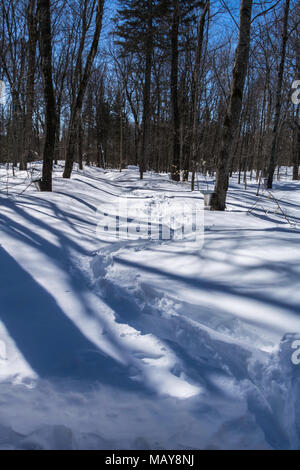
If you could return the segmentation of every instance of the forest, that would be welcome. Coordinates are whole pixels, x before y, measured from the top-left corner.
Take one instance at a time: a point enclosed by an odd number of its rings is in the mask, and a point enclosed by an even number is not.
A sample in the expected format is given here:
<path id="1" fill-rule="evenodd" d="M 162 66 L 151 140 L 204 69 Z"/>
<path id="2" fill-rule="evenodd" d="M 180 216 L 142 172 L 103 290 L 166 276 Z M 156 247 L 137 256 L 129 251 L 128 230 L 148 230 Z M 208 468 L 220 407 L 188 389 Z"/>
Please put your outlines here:
<path id="1" fill-rule="evenodd" d="M 299 1 L 243 1 L 239 7 L 238 2 L 213 1 L 123 0 L 118 3 L 99 1 L 68 1 L 4 0 L 1 4 L 1 25 L 0 76 L 6 85 L 7 101 L 0 111 L 0 161 L 25 169 L 28 161 L 44 158 L 42 190 L 51 191 L 51 161 L 65 160 L 64 178 L 70 178 L 75 160 L 81 169 L 83 164 L 122 169 L 129 165 L 139 165 L 141 179 L 144 171 L 169 172 L 173 181 L 190 181 L 193 191 L 196 173 L 216 175 L 216 184 L 212 207 L 224 211 L 228 176 L 238 171 L 240 184 L 247 185 L 247 174 L 250 170 L 250 180 L 267 178 L 271 189 L 276 168 L 284 165 L 293 166 L 293 179 L 298 180 L 300 151 L 299 96 L 300 60 Z"/>
<path id="2" fill-rule="evenodd" d="M 97 450 L 97 463 L 143 469 L 146 464 L 201 469 L 204 450 L 220 457 L 222 466 L 227 458 L 242 462 L 241 455 L 214 451 L 300 450 L 300 0 L 0 0 L 0 450 Z"/>

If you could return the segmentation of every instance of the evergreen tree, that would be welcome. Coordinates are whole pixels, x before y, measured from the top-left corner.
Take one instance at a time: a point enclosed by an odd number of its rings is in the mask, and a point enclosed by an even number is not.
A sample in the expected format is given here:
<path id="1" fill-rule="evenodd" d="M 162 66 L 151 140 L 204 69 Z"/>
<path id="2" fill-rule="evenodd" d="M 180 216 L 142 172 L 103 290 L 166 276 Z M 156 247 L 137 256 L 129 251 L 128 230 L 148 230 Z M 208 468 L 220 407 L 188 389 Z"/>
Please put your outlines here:
<path id="1" fill-rule="evenodd" d="M 154 43 L 154 36 L 155 20 L 157 16 L 157 8 L 158 4 L 157 0 L 126 0 L 122 2 L 122 10 L 119 10 L 116 20 L 117 24 L 116 33 L 120 40 L 116 42 L 121 46 L 122 54 L 137 53 L 141 54 L 144 60 L 144 80 L 143 103 L 143 119 L 142 126 L 143 130 L 142 147 L 141 154 L 139 159 L 140 167 L 140 176 L 142 180 L 145 166 L 149 160 L 150 144 L 151 99 L 151 84 L 152 62 Z"/>
<path id="2" fill-rule="evenodd" d="M 115 34 L 120 38 L 115 42 L 121 47 L 121 54 L 126 55 L 130 53 L 142 54 L 144 61 L 144 85 L 143 108 L 143 132 L 142 149 L 140 157 L 140 175 L 143 179 L 143 173 L 149 160 L 150 146 L 151 100 L 151 78 L 153 54 L 155 47 L 165 48 L 169 51 L 171 67 L 170 80 L 172 111 L 173 143 L 173 154 L 171 166 L 172 180 L 180 181 L 180 117 L 178 99 L 178 69 L 180 29 L 182 24 L 192 21 L 195 17 L 198 9 L 204 7 L 204 1 L 192 0 L 188 2 L 181 0 L 122 0 L 122 6 L 115 20 L 116 26 Z"/>

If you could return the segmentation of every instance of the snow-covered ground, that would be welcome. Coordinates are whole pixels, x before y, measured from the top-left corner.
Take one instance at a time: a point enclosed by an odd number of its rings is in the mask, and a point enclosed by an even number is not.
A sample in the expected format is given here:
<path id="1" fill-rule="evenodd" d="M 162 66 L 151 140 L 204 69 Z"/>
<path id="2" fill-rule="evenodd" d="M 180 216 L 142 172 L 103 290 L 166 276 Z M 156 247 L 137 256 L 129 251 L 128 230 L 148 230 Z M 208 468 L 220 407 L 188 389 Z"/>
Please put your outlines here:
<path id="1" fill-rule="evenodd" d="M 96 231 L 100 211 L 124 197 L 156 203 L 172 201 L 182 204 L 203 201 L 200 192 L 191 193 L 188 185 L 171 183 L 167 175 L 149 174 L 140 182 L 138 170 L 132 167 L 122 172 L 92 168 L 74 172 L 71 180 L 61 179 L 61 166 L 55 168 L 54 193 L 44 194 L 29 186 L 26 173 L 8 174 L 3 166 L 0 171 L 0 449 L 241 449 L 300 448 L 300 366 L 292 363 L 293 343 L 300 335 L 300 183 L 291 181 L 291 174 L 283 172 L 272 193 L 279 200 L 285 216 L 266 192 L 257 202 L 255 181 L 248 184 L 247 192 L 232 177 L 227 211 L 223 213 L 204 212 L 204 245 L 200 236 L 195 240 L 150 240 L 145 237 L 114 240 Z M 206 182 L 200 178 L 200 189 L 206 189 Z"/>

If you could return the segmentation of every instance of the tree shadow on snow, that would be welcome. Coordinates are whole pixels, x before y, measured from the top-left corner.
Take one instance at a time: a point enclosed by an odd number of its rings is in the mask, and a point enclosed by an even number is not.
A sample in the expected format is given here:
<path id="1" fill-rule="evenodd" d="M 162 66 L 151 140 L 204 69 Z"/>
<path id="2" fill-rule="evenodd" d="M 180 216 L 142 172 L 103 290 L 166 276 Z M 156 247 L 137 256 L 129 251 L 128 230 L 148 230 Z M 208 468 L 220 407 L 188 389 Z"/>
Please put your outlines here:
<path id="1" fill-rule="evenodd" d="M 132 390 L 141 390 L 148 393 L 142 384 L 136 382 L 130 378 L 131 374 L 128 366 L 122 364 L 105 354 L 99 347 L 86 337 L 60 307 L 52 295 L 45 289 L 27 272 L 0 245 L 0 319 L 22 355 L 34 372 L 41 378 L 63 378 L 82 379 L 87 382 L 95 381 L 123 389 Z M 62 268 L 66 266 L 75 271 L 74 279 L 70 277 L 75 295 L 82 304 L 87 315 L 95 315 L 84 302 L 84 294 L 87 288 L 87 281 L 75 266 L 71 266 L 68 257 L 68 252 L 73 249 L 84 251 L 77 244 L 66 238 L 61 240 L 61 245 L 56 246 L 25 226 L 7 216 L 0 214 L 0 228 L 25 243 L 37 249 L 59 263 Z M 32 216 L 25 215 L 37 225 L 61 236 L 58 231 Z M 22 209 L 14 207 L 17 212 L 22 213 Z"/>

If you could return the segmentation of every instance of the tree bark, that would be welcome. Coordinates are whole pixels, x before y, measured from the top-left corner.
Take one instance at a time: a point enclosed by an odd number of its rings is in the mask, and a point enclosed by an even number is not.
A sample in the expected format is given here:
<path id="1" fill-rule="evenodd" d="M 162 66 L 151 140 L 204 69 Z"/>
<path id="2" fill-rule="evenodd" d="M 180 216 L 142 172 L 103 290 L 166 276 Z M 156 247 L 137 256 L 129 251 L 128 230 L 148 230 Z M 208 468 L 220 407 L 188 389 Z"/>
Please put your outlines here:
<path id="1" fill-rule="evenodd" d="M 274 174 L 277 162 L 277 149 L 278 137 L 280 121 L 280 117 L 282 105 L 282 96 L 283 78 L 285 65 L 286 53 L 288 37 L 288 24 L 290 5 L 290 0 L 286 0 L 285 7 L 284 18 L 283 31 L 282 42 L 281 57 L 279 69 L 278 74 L 278 82 L 277 86 L 276 99 L 275 114 L 273 132 L 272 139 L 271 154 L 268 169 L 267 188 L 272 190 Z"/>
<path id="2" fill-rule="evenodd" d="M 34 97 L 34 87 L 36 64 L 36 48 L 38 36 L 37 32 L 35 10 L 36 0 L 29 0 L 27 10 L 28 42 L 28 53 L 27 72 L 26 95 L 26 104 L 25 127 L 25 148 L 21 160 L 20 169 L 26 171 L 27 167 L 28 158 L 32 149 L 33 139 L 33 119 Z"/>
<path id="3" fill-rule="evenodd" d="M 226 207 L 226 200 L 229 182 L 229 173 L 231 158 L 230 154 L 234 140 L 235 133 L 238 128 L 242 106 L 245 81 L 248 67 L 250 45 L 251 27 L 251 18 L 252 14 L 253 0 L 241 0 L 238 44 L 235 55 L 235 61 L 233 69 L 233 73 L 231 91 L 229 103 L 224 122 L 221 149 L 217 164 L 216 180 L 214 192 L 212 199 L 211 210 L 217 210 L 224 211 Z"/>
<path id="4" fill-rule="evenodd" d="M 46 132 L 43 159 L 43 168 L 41 186 L 41 191 L 52 191 L 52 170 L 55 147 L 56 117 L 56 106 L 53 86 L 52 73 L 52 42 L 50 4 L 50 0 L 38 0 L 39 35 L 39 44 L 41 60 L 41 65 L 44 82 L 44 88 L 46 123 Z"/>
<path id="5" fill-rule="evenodd" d="M 180 9 L 179 0 L 173 0 L 173 14 L 171 34 L 172 61 L 171 64 L 171 93 L 172 109 L 173 131 L 173 151 L 171 171 L 171 180 L 179 182 L 180 180 L 180 120 L 178 98 L 178 58 L 179 54 L 178 47 L 179 25 L 180 21 Z"/>
<path id="6" fill-rule="evenodd" d="M 192 133 L 191 158 L 193 172 L 195 171 L 197 147 L 197 108 L 198 100 L 199 78 L 203 46 L 203 42 L 206 18 L 209 12 L 210 0 L 206 0 L 205 6 L 202 13 L 198 27 L 197 40 L 196 58 L 195 65 L 193 73 L 192 86 L 192 95 L 191 99 L 192 103 L 191 121 Z M 187 177 L 190 167 L 190 162 L 189 158 L 185 165 L 185 170 L 187 173 Z M 194 190 L 194 184 L 192 184 L 192 190 Z M 194 176 L 193 179 L 194 182 Z"/>
<path id="7" fill-rule="evenodd" d="M 69 134 L 67 147 L 66 162 L 63 177 L 66 178 L 70 178 L 72 173 L 73 166 L 76 147 L 77 129 L 83 104 L 83 101 L 95 56 L 97 52 L 102 26 L 104 4 L 105 0 L 97 0 L 96 26 L 95 29 L 92 43 L 86 63 L 82 79 L 80 83 L 78 93 L 72 108 L 69 126 Z"/>
<path id="8" fill-rule="evenodd" d="M 146 61 L 145 74 L 144 88 L 143 107 L 143 120 L 142 125 L 143 129 L 141 154 L 140 161 L 140 179 L 143 179 L 143 174 L 145 170 L 146 165 L 149 161 L 150 147 L 150 124 L 151 102 L 151 81 L 152 65 L 153 43 L 153 25 L 152 0 L 148 0 L 148 27 L 145 44 Z"/>
<path id="9" fill-rule="evenodd" d="M 294 158 L 293 169 L 293 180 L 298 180 L 299 178 L 300 153 L 300 120 L 299 105 L 297 109 L 296 120 L 296 130 L 297 134 L 296 139 L 296 146 Z M 296 80 L 300 80 L 300 42 L 299 35 L 297 35 L 296 44 Z M 297 34 L 299 30 L 297 26 Z"/>

